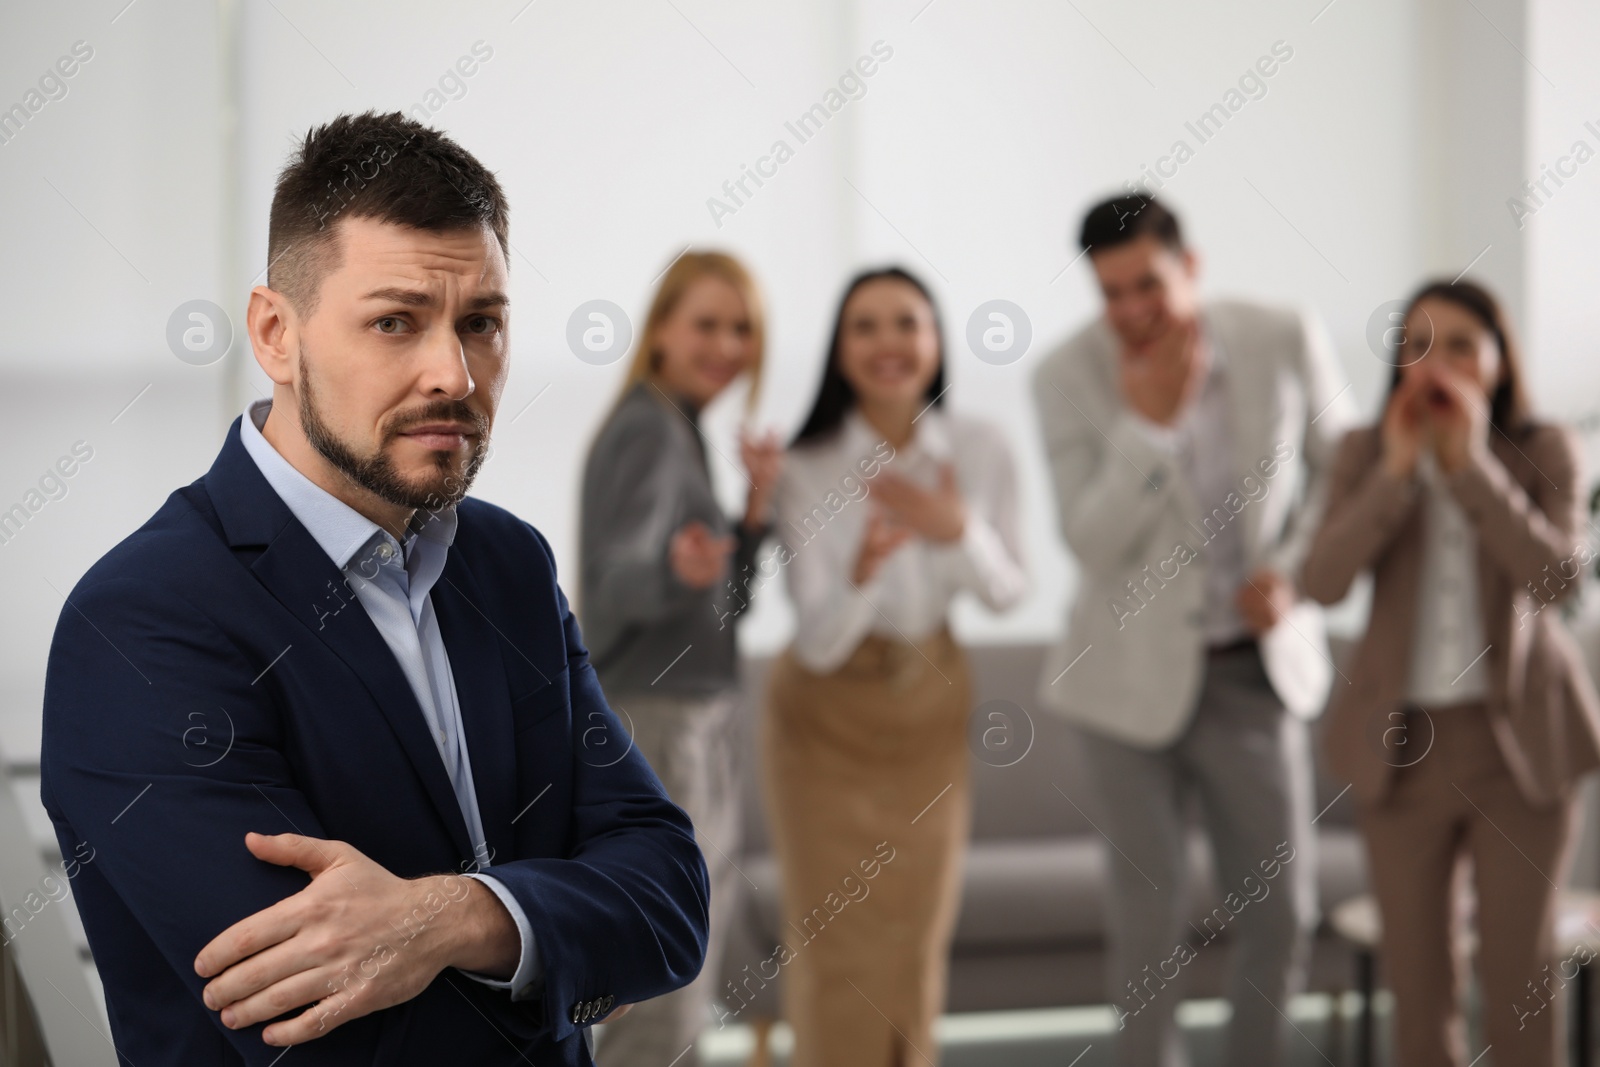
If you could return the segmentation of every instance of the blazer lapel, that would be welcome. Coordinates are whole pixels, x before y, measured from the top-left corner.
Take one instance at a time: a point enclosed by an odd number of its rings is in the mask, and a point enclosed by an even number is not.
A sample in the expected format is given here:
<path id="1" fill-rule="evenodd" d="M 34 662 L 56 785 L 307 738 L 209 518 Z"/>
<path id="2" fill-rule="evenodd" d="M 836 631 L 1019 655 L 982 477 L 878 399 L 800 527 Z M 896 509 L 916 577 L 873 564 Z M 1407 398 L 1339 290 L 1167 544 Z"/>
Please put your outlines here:
<path id="1" fill-rule="evenodd" d="M 459 551 L 452 551 L 431 597 L 451 665 L 483 828 L 490 849 L 487 866 L 497 857 L 513 855 L 512 807 L 516 792 L 515 742 L 509 687 L 500 643 L 504 638 L 479 607 L 485 602 Z"/>
<path id="2" fill-rule="evenodd" d="M 466 824 L 437 748 L 429 734 L 423 713 L 394 655 L 338 569 L 266 481 L 240 440 L 237 419 L 204 484 L 233 548 L 266 546 L 250 567 L 263 584 L 315 638 L 332 650 L 363 682 L 406 753 L 462 857 L 473 855 Z"/>
<path id="3" fill-rule="evenodd" d="M 1271 376 L 1249 363 L 1244 354 L 1250 339 L 1236 330 L 1227 316 L 1208 306 L 1204 313 L 1205 326 L 1215 345 L 1223 351 L 1225 360 L 1224 379 L 1228 411 L 1227 425 L 1230 468 L 1234 475 L 1233 483 L 1237 487 L 1246 475 L 1254 473 L 1253 460 L 1270 449 L 1270 443 L 1262 447 L 1267 434 L 1260 420 L 1270 416 L 1270 398 L 1264 395 L 1262 385 L 1271 383 Z M 1255 506 L 1246 508 L 1241 525 L 1245 560 L 1252 568 L 1257 560 L 1263 508 Z"/>
<path id="4" fill-rule="evenodd" d="M 1523 692 L 1526 663 L 1526 643 L 1520 640 L 1522 626 L 1510 626 L 1511 606 L 1515 590 L 1507 575 L 1496 565 L 1483 546 L 1479 538 L 1475 558 L 1478 587 L 1478 609 L 1484 642 L 1502 641 L 1503 645 L 1486 658 L 1491 676 L 1490 693 Z M 1515 446 L 1491 428 L 1490 450 L 1515 479 Z M 1500 701 L 1490 700 L 1491 711 L 1521 710 L 1499 707 Z"/>

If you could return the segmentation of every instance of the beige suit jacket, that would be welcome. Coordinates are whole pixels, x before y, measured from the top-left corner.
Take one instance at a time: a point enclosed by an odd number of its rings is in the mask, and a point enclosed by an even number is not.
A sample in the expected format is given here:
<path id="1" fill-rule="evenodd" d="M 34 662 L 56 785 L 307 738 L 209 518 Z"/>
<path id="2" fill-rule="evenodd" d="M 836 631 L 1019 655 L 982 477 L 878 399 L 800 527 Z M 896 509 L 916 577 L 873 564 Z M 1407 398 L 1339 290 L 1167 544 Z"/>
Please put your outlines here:
<path id="1" fill-rule="evenodd" d="M 1497 743 L 1522 792 L 1532 803 L 1548 803 L 1565 797 L 1577 778 L 1600 763 L 1600 704 L 1578 648 L 1560 619 L 1559 601 L 1577 590 L 1579 573 L 1593 556 L 1587 547 L 1577 446 L 1562 428 L 1535 424 L 1511 438 L 1492 430 L 1490 446 L 1445 482 L 1472 522 L 1478 539 L 1478 589 L 1490 683 L 1486 700 Z M 1371 571 L 1373 590 L 1369 627 L 1350 664 L 1334 684 L 1324 745 L 1331 769 L 1353 783 L 1357 797 L 1372 803 L 1383 798 L 1397 766 L 1407 762 L 1384 744 L 1383 734 L 1405 704 L 1423 550 L 1425 511 L 1418 479 L 1399 480 L 1383 472 L 1381 435 L 1375 427 L 1352 431 L 1343 441 L 1333 469 L 1324 520 L 1305 559 L 1300 580 L 1306 594 L 1326 604 L 1342 599 L 1358 574 Z"/>

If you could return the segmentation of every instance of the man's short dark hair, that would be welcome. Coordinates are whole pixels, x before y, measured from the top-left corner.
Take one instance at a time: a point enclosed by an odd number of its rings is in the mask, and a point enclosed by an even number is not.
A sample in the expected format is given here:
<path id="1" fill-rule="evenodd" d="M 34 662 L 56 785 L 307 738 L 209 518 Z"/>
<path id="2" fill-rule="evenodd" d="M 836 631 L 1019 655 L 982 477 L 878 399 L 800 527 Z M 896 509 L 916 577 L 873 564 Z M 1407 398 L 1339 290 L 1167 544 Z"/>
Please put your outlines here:
<path id="1" fill-rule="evenodd" d="M 1148 235 L 1155 238 L 1172 251 L 1181 252 L 1184 248 L 1179 222 L 1175 215 L 1151 196 L 1129 195 L 1109 199 L 1094 206 L 1085 216 L 1079 235 L 1079 247 L 1092 253 Z"/>
<path id="2" fill-rule="evenodd" d="M 369 218 L 434 232 L 488 225 L 508 256 L 509 205 L 496 178 L 477 159 L 444 134 L 395 112 L 380 115 L 371 110 L 361 115 L 342 115 L 310 132 L 279 175 L 270 211 L 268 246 L 268 285 L 286 296 L 302 317 L 314 313 L 322 278 L 341 262 L 335 223 L 343 217 Z"/>

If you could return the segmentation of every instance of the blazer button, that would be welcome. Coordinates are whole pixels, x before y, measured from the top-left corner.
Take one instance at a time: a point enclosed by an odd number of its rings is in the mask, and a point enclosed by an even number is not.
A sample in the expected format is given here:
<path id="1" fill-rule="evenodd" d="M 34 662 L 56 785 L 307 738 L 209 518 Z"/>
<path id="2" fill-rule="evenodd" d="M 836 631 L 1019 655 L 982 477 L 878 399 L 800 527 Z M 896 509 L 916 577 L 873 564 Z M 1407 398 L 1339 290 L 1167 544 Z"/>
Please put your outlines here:
<path id="1" fill-rule="evenodd" d="M 609 995 L 609 994 L 604 997 L 601 1008 L 601 1012 L 609 1012 L 614 1005 L 615 1001 L 614 995 Z"/>
<path id="2" fill-rule="evenodd" d="M 569 1018 L 573 1025 L 577 1025 L 581 1022 L 580 1013 L 581 1004 L 574 1004 L 569 1011 Z"/>

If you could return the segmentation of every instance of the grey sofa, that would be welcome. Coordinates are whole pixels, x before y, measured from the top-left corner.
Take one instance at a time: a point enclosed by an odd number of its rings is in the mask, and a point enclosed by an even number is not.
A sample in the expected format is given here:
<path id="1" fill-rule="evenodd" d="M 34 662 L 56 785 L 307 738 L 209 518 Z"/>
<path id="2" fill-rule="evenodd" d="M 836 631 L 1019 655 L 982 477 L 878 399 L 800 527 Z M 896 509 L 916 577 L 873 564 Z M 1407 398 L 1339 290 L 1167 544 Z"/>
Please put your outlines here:
<path id="1" fill-rule="evenodd" d="M 953 947 L 947 1008 L 954 1013 L 1104 1003 L 1105 841 L 1093 827 L 1094 801 L 1084 784 L 1070 730 L 1054 715 L 1036 710 L 1035 693 L 1045 649 L 1042 645 L 972 647 L 975 706 L 985 711 L 972 731 L 974 823 L 964 880 L 964 896 Z M 780 1016 L 779 991 L 783 975 L 767 982 L 755 974 L 778 940 L 778 870 L 770 852 L 761 799 L 757 743 L 767 662 L 746 661 L 746 713 L 743 718 L 745 833 L 733 857 L 745 876 L 720 979 L 739 988 L 739 999 L 727 998 L 725 1022 L 756 1022 Z M 1364 862 L 1349 795 L 1339 797 L 1344 784 L 1326 779 L 1319 761 L 1317 820 L 1320 901 L 1324 911 L 1365 889 Z M 1341 991 L 1353 985 L 1351 953 L 1324 925 L 1315 941 L 1310 988 Z M 1185 969 L 1191 997 L 1221 995 L 1226 952 L 1203 952 Z M 1210 880 L 1208 855 L 1197 829 L 1192 848 L 1206 874 L 1195 880 L 1191 903 L 1196 923 L 1224 897 Z M 1009 746 L 1005 734 L 994 734 L 987 749 L 981 738 L 992 709 L 1010 713 L 1014 723 Z M 1021 755 L 1030 721 L 1032 745 Z"/>

